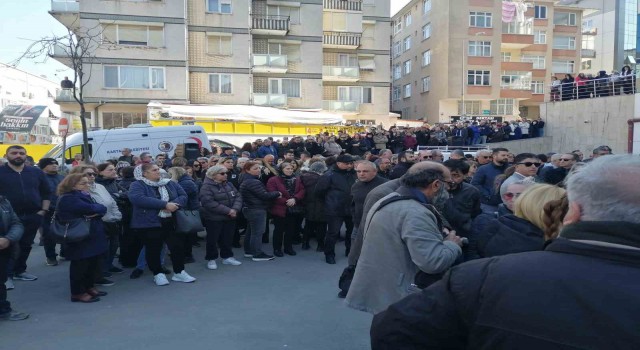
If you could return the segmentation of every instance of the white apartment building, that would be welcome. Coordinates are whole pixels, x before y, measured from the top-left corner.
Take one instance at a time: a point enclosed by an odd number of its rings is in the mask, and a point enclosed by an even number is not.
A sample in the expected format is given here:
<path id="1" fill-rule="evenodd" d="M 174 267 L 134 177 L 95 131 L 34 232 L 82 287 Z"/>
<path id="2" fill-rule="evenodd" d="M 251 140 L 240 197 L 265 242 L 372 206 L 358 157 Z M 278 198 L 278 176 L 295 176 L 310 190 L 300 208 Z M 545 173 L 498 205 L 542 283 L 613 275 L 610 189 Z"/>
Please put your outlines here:
<path id="1" fill-rule="evenodd" d="M 55 115 L 59 114 L 59 109 L 53 102 L 59 83 L 54 82 L 49 80 L 44 77 L 32 74 L 5 64 L 0 63 L 0 110 L 9 105 L 45 105 L 49 107 Z"/>
<path id="2" fill-rule="evenodd" d="M 125 127 L 129 124 L 147 122 L 146 107 L 150 100 L 169 104 L 254 105 L 293 110 L 323 110 L 342 114 L 347 120 L 371 122 L 389 119 L 389 41 L 390 33 L 389 2 L 385 0 L 253 0 L 235 1 L 225 0 L 52 0 L 52 15 L 67 27 L 100 28 L 103 36 L 110 44 L 96 50 L 91 71 L 92 77 L 85 94 L 93 125 L 106 128 Z M 57 99 L 66 113 L 77 113 L 79 107 L 68 97 L 61 94 Z M 53 54 L 64 64 L 65 57 Z"/>

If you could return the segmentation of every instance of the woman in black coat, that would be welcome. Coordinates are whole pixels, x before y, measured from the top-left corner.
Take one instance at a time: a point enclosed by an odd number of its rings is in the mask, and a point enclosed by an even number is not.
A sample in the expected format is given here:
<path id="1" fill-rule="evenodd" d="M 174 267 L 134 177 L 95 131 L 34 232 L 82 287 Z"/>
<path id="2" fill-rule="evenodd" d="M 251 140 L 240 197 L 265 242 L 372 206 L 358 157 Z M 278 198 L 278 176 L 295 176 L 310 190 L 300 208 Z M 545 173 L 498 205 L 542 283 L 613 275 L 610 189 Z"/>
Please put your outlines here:
<path id="1" fill-rule="evenodd" d="M 310 249 L 310 238 L 314 236 L 317 241 L 317 247 L 316 251 L 320 252 L 324 250 L 324 240 L 327 230 L 327 224 L 324 212 L 324 200 L 316 195 L 315 189 L 319 179 L 328 169 L 323 161 L 318 161 L 311 164 L 308 171 L 303 173 L 300 178 L 305 189 L 305 224 L 303 234 L 303 240 L 302 249 L 306 250 Z"/>
<path id="2" fill-rule="evenodd" d="M 108 244 L 101 218 L 107 211 L 106 207 L 93 201 L 89 193 L 89 180 L 85 174 L 70 174 L 60 184 L 57 191 L 59 196 L 58 203 L 56 207 L 55 219 L 60 223 L 69 222 L 76 219 L 83 219 L 90 220 L 90 233 L 88 238 L 79 242 L 65 244 L 65 258 L 71 261 L 70 270 L 71 301 L 89 303 L 99 301 L 99 296 L 104 296 L 108 293 L 99 291 L 95 287 L 94 282 L 102 277 L 102 258 L 108 249 Z"/>
<path id="3" fill-rule="evenodd" d="M 575 99 L 574 80 L 574 79 L 571 74 L 566 74 L 564 79 L 561 82 L 561 99 L 562 101 L 571 100 Z"/>

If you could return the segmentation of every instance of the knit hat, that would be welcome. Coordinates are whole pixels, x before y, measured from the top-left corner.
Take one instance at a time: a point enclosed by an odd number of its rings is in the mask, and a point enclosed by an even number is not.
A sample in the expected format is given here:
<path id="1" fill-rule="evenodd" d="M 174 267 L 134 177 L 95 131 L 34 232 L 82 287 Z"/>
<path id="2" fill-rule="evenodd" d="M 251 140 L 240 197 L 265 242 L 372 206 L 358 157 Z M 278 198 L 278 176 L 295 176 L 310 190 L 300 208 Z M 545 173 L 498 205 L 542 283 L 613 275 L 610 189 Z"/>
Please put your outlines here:
<path id="1" fill-rule="evenodd" d="M 58 164 L 57 160 L 53 158 L 41 158 L 38 163 L 38 167 L 41 169 L 43 169 L 47 166 L 53 164 Z"/>
<path id="2" fill-rule="evenodd" d="M 315 162 L 309 166 L 309 171 L 314 173 L 322 175 L 323 173 L 327 171 L 327 167 L 324 162 L 318 161 L 319 162 Z"/>
<path id="3" fill-rule="evenodd" d="M 339 155 L 336 159 L 336 162 L 346 163 L 350 163 L 354 162 L 354 160 L 352 156 L 348 154 L 341 154 L 343 155 Z"/>

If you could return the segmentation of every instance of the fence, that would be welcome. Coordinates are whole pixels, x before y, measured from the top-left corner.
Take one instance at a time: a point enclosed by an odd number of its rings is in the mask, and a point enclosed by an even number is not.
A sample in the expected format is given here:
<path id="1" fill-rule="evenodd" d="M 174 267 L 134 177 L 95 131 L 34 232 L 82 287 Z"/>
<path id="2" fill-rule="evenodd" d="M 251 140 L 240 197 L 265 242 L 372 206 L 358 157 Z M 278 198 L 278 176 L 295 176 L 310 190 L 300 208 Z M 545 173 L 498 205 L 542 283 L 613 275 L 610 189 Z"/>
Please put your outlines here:
<path id="1" fill-rule="evenodd" d="M 638 91 L 636 85 L 637 79 L 635 74 L 633 75 L 614 75 L 600 78 L 596 78 L 570 82 L 566 83 L 562 83 L 558 80 L 549 87 L 550 101 L 563 101 L 579 99 L 594 98 L 613 96 L 624 94 L 634 94 Z"/>

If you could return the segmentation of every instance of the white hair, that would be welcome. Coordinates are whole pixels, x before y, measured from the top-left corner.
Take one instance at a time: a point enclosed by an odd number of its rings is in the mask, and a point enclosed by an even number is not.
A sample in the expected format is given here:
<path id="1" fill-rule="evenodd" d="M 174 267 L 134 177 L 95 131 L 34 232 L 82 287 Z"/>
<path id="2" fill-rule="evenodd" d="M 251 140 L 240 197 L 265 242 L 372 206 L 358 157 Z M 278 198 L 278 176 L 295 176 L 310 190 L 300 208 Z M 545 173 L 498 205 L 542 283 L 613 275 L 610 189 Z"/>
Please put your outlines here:
<path id="1" fill-rule="evenodd" d="M 567 190 L 569 201 L 580 205 L 582 209 L 582 219 L 590 221 L 622 221 L 634 223 L 640 223 L 640 187 L 637 186 L 637 182 L 640 177 L 640 157 L 631 155 L 612 155 L 603 157 L 599 157 L 580 169 L 570 177 L 567 183 Z"/>

